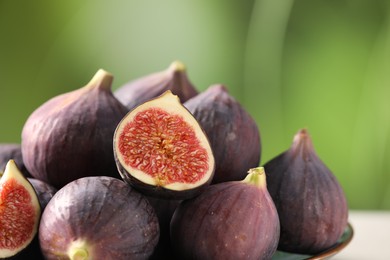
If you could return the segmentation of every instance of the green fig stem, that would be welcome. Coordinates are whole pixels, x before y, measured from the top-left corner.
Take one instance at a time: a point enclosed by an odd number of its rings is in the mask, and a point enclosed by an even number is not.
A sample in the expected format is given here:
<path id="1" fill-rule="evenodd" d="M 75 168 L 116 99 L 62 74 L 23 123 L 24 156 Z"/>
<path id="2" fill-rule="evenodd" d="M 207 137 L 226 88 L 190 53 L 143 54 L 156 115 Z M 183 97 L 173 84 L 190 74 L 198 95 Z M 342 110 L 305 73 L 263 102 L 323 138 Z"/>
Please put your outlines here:
<path id="1" fill-rule="evenodd" d="M 85 87 L 86 88 L 99 88 L 107 90 L 111 90 L 113 79 L 113 75 L 110 73 L 102 69 L 99 69 L 90 81 Z"/>
<path id="2" fill-rule="evenodd" d="M 186 66 L 180 61 L 176 60 L 177 61 L 174 61 L 170 64 L 169 69 L 169 70 L 173 71 L 177 71 L 180 72 L 178 71 L 184 72 L 186 70 Z"/>
<path id="3" fill-rule="evenodd" d="M 71 260 L 84 260 L 88 259 L 89 253 L 88 255 L 88 251 L 84 248 L 72 248 L 69 253 L 69 256 Z"/>
<path id="4" fill-rule="evenodd" d="M 265 172 L 264 167 L 255 167 L 257 168 L 253 168 L 248 171 L 248 174 L 243 181 L 245 183 L 251 184 L 256 186 L 260 188 L 265 188 L 266 186 L 266 176 Z"/>

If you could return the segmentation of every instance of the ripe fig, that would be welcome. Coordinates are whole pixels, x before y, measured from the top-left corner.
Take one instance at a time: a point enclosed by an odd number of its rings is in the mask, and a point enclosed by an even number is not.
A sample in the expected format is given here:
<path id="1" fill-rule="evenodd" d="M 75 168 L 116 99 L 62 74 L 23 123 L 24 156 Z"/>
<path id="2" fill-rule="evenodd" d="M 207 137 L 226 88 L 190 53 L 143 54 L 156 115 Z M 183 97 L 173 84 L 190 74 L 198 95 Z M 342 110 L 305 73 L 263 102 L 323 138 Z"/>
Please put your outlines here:
<path id="1" fill-rule="evenodd" d="M 227 181 L 242 180 L 245 176 L 247 169 L 257 167 L 260 161 L 261 151 L 260 133 L 257 124 L 239 103 L 229 94 L 227 88 L 223 85 L 219 84 L 210 86 L 207 90 L 190 99 L 184 104 L 195 117 L 206 133 L 210 141 L 211 146 L 214 153 L 216 166 L 215 173 L 212 183 L 218 183 Z"/>
<path id="2" fill-rule="evenodd" d="M 39 229 L 39 240 L 45 259 L 113 259 L 117 260 L 126 259 L 148 259 L 157 244 L 159 236 L 159 229 L 157 217 L 152 207 L 144 196 L 133 189 L 121 180 L 115 178 L 103 176 L 93 176 L 91 177 L 84 177 L 71 182 L 59 190 L 50 201 L 43 212 Z"/>
<path id="3" fill-rule="evenodd" d="M 167 259 L 174 259 L 174 255 L 170 240 L 170 225 L 171 219 L 178 205 L 180 204 L 181 200 L 173 200 L 163 199 L 152 197 L 147 196 L 148 201 L 150 202 L 155 211 L 158 218 L 160 229 L 160 236 L 159 241 L 150 259 L 150 260 Z"/>
<path id="4" fill-rule="evenodd" d="M 171 239 L 175 252 L 180 259 L 270 259 L 276 250 L 279 238 L 279 221 L 275 206 L 267 190 L 264 169 L 261 167 L 250 169 L 244 180 L 227 182 L 211 185 L 205 191 L 195 198 L 183 201 L 176 210 L 171 221 Z"/>
<path id="5" fill-rule="evenodd" d="M 21 145 L 16 143 L 4 143 L 0 144 L 0 173 L 3 173 L 8 162 L 8 161 L 12 159 L 16 164 L 18 168 L 23 174 L 23 175 L 27 177 L 31 177 L 30 173 L 28 171 L 25 167 L 22 156 L 21 147 Z"/>
<path id="6" fill-rule="evenodd" d="M 38 197 L 39 203 L 40 201 L 41 210 L 43 211 L 46 206 L 51 199 L 58 190 L 54 187 L 40 180 L 32 178 L 28 178 L 28 180 L 31 184 L 33 187 Z"/>
<path id="7" fill-rule="evenodd" d="M 195 196 L 210 184 L 214 171 L 214 157 L 208 139 L 196 120 L 181 103 L 178 97 L 168 90 L 160 96 L 142 104 L 127 114 L 118 125 L 114 135 L 114 153 L 118 169 L 123 179 L 146 195 L 179 200 Z"/>
<path id="8" fill-rule="evenodd" d="M 22 149 L 23 159 L 27 168 L 33 177 L 41 180 L 57 188 L 61 187 L 73 180 L 81 177 L 107 175 L 120 178 L 117 172 L 112 150 L 112 139 L 114 131 L 118 123 L 128 111 L 114 96 L 111 91 L 112 75 L 104 70 L 99 70 L 87 85 L 79 89 L 54 97 L 43 104 L 30 115 L 23 128 L 22 135 Z"/>
<path id="9" fill-rule="evenodd" d="M 41 214 L 41 210 L 37 196 L 32 186 L 29 182 L 23 175 L 17 167 L 14 161 L 12 159 L 7 163 L 5 171 L 0 180 L 0 259 L 13 257 L 16 258 L 22 252 L 28 248 L 36 235 Z"/>
<path id="10" fill-rule="evenodd" d="M 310 136 L 306 129 L 302 129 L 295 135 L 291 148 L 271 160 L 264 165 L 267 175 L 268 185 L 268 189 L 275 203 L 279 215 L 281 227 L 281 233 L 279 245 L 280 250 L 294 253 L 307 254 L 315 254 L 327 249 L 334 245 L 341 236 L 347 226 L 348 216 L 348 208 L 345 196 L 341 187 L 336 178 L 333 174 L 321 160 L 315 152 Z"/>
<path id="11" fill-rule="evenodd" d="M 185 66 L 182 62 L 174 60 L 166 70 L 150 74 L 132 81 L 118 88 L 114 93 L 115 97 L 130 110 L 141 104 L 162 94 L 166 91 L 169 90 L 179 97 L 182 102 L 184 102 L 198 93 L 196 89 L 188 79 Z"/>

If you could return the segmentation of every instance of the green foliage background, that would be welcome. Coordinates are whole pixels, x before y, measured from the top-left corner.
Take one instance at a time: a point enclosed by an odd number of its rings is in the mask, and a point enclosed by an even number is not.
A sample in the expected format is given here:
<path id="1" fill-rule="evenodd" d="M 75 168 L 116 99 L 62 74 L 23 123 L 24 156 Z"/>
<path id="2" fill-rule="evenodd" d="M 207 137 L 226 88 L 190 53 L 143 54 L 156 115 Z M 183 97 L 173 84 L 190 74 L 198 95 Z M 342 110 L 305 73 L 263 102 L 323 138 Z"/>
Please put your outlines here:
<path id="1" fill-rule="evenodd" d="M 186 64 L 190 79 L 200 91 L 215 83 L 223 83 L 256 120 L 261 131 L 263 145 L 262 164 L 288 148 L 295 133 L 302 127 L 308 128 L 318 154 L 334 173 L 345 190 L 350 208 L 369 209 L 390 209 L 390 101 L 390 51 L 389 2 L 384 0 L 258 0 L 235 1 L 227 0 L 205 1 L 158 0 L 68 1 L 12 1 L 0 0 L 0 121 L 0 142 L 20 142 L 20 135 L 24 122 L 32 111 L 51 97 L 84 86 L 100 67 L 114 74 L 114 89 L 131 80 L 166 68 L 174 60 L 178 59 Z"/>

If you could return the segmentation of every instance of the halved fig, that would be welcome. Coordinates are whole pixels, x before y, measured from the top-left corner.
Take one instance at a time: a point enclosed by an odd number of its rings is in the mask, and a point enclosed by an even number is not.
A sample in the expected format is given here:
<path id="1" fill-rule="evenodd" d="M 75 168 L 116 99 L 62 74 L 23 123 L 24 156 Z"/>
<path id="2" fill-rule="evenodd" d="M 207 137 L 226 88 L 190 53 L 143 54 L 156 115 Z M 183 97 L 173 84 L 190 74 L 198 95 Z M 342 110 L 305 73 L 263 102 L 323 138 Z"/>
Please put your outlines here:
<path id="1" fill-rule="evenodd" d="M 147 195 L 175 199 L 183 199 L 195 196 L 211 183 L 214 172 L 214 157 L 208 140 L 203 130 L 191 113 L 183 106 L 178 97 L 170 91 L 166 91 L 162 95 L 139 106 L 127 114 L 118 125 L 114 134 L 114 154 L 118 169 L 123 179 L 135 188 Z"/>
<path id="2" fill-rule="evenodd" d="M 153 208 L 145 197 L 123 181 L 112 177 L 104 176 L 95 176 L 91 177 L 84 177 L 71 182 L 59 190 L 50 201 L 43 212 L 39 228 L 39 240 L 45 259 L 71 259 L 76 260 L 99 259 L 115 260 L 126 259 L 148 259 L 153 252 L 159 238 L 159 227 L 157 218 Z"/>
<path id="3" fill-rule="evenodd" d="M 6 166 L 5 171 L 0 180 L 0 259 L 13 257 L 17 255 L 30 245 L 36 235 L 41 214 L 41 208 L 36 194 L 33 187 L 20 171 L 13 160 L 9 160 Z"/>

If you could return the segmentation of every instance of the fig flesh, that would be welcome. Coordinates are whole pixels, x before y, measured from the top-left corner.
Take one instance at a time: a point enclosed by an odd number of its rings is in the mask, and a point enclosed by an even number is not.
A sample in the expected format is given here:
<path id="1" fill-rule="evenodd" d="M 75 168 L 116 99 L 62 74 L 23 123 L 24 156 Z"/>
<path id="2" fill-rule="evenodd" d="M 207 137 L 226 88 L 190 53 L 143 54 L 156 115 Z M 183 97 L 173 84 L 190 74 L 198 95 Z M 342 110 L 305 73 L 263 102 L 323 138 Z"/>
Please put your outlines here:
<path id="1" fill-rule="evenodd" d="M 122 86 L 115 91 L 114 94 L 117 99 L 130 110 L 147 101 L 161 95 L 166 91 L 169 90 L 174 94 L 178 96 L 182 102 L 184 102 L 198 93 L 195 88 L 189 80 L 186 71 L 185 65 L 179 61 L 173 61 L 166 70 L 150 74 L 132 81 Z"/>
<path id="2" fill-rule="evenodd" d="M 112 150 L 112 137 L 117 124 L 128 111 L 114 96 L 111 91 L 112 75 L 104 70 L 99 70 L 87 85 L 79 89 L 54 97 L 43 104 L 32 113 L 24 125 L 22 133 L 22 149 L 23 159 L 27 168 L 33 177 L 41 180 L 55 187 L 59 188 L 80 177 L 106 175 L 120 178 L 116 168 Z"/>
<path id="3" fill-rule="evenodd" d="M 261 166 L 250 170 L 245 180 L 227 182 L 211 185 L 205 191 L 195 198 L 183 201 L 174 212 L 171 223 L 171 239 L 174 251 L 179 259 L 270 259 L 276 250 L 279 237 L 279 221 L 275 206 L 267 190 L 264 170 Z"/>
<path id="4" fill-rule="evenodd" d="M 6 166 L 5 171 L 0 180 L 0 259 L 7 258 L 16 257 L 31 244 L 36 235 L 41 214 L 41 210 L 37 196 L 32 186 L 29 182 L 23 175 L 17 167 L 14 161 L 10 160 Z"/>
<path id="5" fill-rule="evenodd" d="M 0 144 L 0 174 L 4 172 L 6 165 L 7 164 L 9 160 L 14 160 L 18 168 L 23 174 L 23 175 L 27 177 L 31 177 L 30 173 L 28 171 L 25 167 L 22 156 L 21 147 L 21 145 L 16 143 L 4 143 Z"/>
<path id="6" fill-rule="evenodd" d="M 264 165 L 267 174 L 268 188 L 277 208 L 280 220 L 281 230 L 279 245 L 280 250 L 294 253 L 307 254 L 315 254 L 327 249 L 334 245 L 341 236 L 347 226 L 348 216 L 348 208 L 345 196 L 341 187 L 336 178 L 333 174 L 321 160 L 315 152 L 310 136 L 306 129 L 302 129 L 295 135 L 291 148 L 271 160 Z"/>
<path id="7" fill-rule="evenodd" d="M 119 124 L 114 134 L 114 153 L 118 169 L 123 179 L 146 195 L 179 200 L 195 196 L 210 184 L 214 171 L 214 157 L 208 139 L 196 120 L 181 103 L 178 97 L 168 90 L 163 95 L 144 103 L 128 113 Z"/>
<path id="8" fill-rule="evenodd" d="M 208 89 L 187 101 L 184 104 L 195 117 L 206 133 L 209 139 L 214 154 L 216 167 L 214 177 L 211 183 L 218 183 L 228 181 L 241 180 L 245 177 L 247 169 L 257 167 L 260 161 L 261 151 L 260 133 L 257 124 L 249 114 L 228 92 L 227 88 L 224 85 L 218 84 L 209 87 Z"/>
<path id="9" fill-rule="evenodd" d="M 78 259 L 82 260 L 95 259 L 119 260 L 124 259 L 148 259 L 152 253 L 158 241 L 159 235 L 159 227 L 156 215 L 152 207 L 144 196 L 133 189 L 121 180 L 115 178 L 102 176 L 95 176 L 91 177 L 84 177 L 71 182 L 59 190 L 52 198 L 43 212 L 39 229 L 39 240 L 45 259 Z"/>

